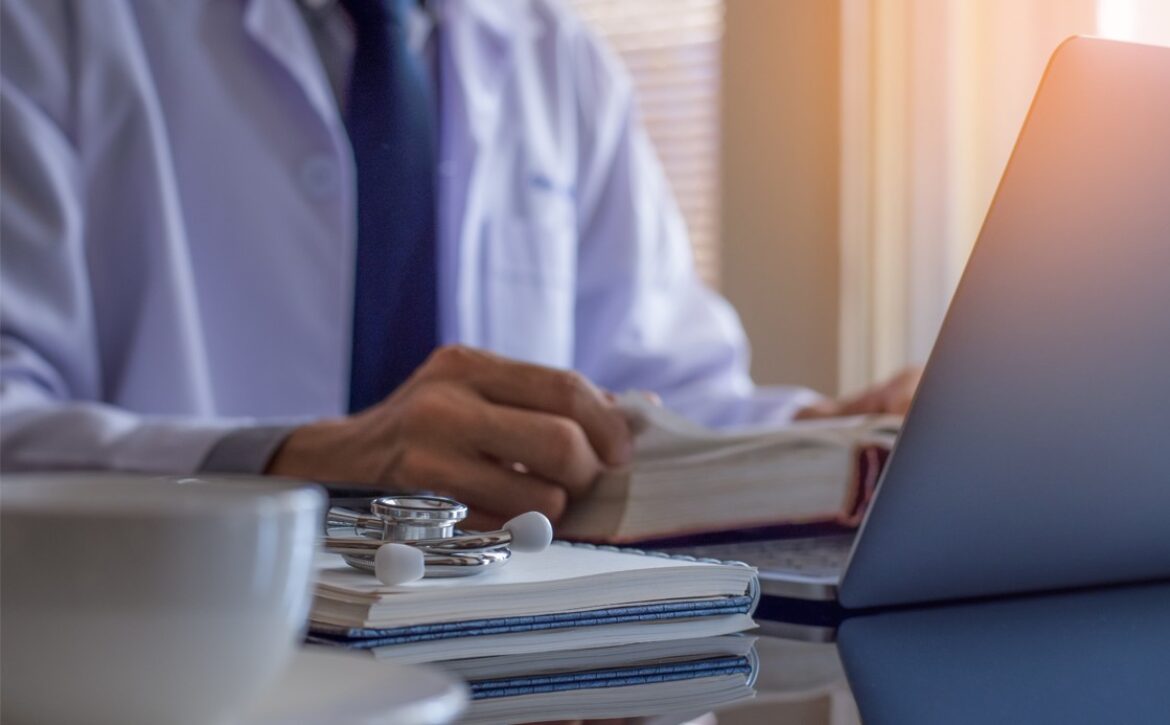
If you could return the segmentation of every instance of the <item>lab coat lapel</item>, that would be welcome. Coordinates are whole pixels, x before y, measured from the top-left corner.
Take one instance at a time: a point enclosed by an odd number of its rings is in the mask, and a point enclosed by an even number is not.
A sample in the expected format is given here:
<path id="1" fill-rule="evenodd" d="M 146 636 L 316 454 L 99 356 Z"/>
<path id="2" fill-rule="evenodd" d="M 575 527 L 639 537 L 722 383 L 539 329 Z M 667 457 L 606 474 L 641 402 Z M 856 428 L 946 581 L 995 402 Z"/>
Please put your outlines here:
<path id="1" fill-rule="evenodd" d="M 488 213 L 486 187 L 494 181 L 490 178 L 492 142 L 499 136 L 506 81 L 511 69 L 516 23 L 521 22 L 512 2 L 473 2 L 450 7 L 456 0 L 445 0 L 435 4 L 439 25 L 439 83 L 440 87 L 439 238 L 440 333 L 442 341 L 484 346 L 483 296 L 482 231 Z"/>
<path id="2" fill-rule="evenodd" d="M 244 20 L 246 32 L 261 47 L 287 72 L 303 93 L 306 100 L 329 129 L 336 132 L 345 130 L 337 128 L 340 118 L 335 99 L 311 38 L 300 17 L 295 2 L 287 0 L 246 0 Z"/>

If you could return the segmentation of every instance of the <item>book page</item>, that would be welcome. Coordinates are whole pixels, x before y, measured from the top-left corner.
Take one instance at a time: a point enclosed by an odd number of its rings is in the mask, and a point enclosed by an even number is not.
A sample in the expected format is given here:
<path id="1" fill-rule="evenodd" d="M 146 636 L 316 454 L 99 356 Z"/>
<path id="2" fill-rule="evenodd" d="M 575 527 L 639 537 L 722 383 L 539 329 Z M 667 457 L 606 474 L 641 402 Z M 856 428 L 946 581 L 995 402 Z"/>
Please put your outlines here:
<path id="1" fill-rule="evenodd" d="M 725 456 L 734 457 L 754 448 L 779 447 L 829 447 L 852 446 L 861 443 L 891 444 L 903 420 L 898 416 L 854 416 L 793 422 L 773 427 L 754 427 L 746 429 L 718 430 L 699 425 L 637 393 L 627 393 L 619 397 L 619 404 L 633 425 L 636 435 L 634 469 L 648 464 L 676 460 L 683 466 Z"/>

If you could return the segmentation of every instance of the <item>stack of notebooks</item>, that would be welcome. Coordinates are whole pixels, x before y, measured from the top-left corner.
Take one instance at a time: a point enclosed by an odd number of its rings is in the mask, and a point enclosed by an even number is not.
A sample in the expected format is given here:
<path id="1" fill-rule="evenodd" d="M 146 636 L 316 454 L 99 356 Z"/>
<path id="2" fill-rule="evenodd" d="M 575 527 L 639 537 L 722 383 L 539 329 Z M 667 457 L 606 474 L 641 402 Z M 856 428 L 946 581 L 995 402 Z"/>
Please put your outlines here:
<path id="1" fill-rule="evenodd" d="M 513 655 L 713 636 L 739 632 L 756 626 L 751 617 L 759 598 L 755 569 L 745 565 L 557 542 L 540 554 L 516 554 L 503 568 L 470 577 L 428 579 L 389 588 L 370 575 L 350 568 L 338 557 L 322 556 L 311 615 L 309 641 L 364 651 L 401 662 L 432 662 L 488 656 Z"/>
<path id="2" fill-rule="evenodd" d="M 471 721 L 512 722 L 557 717 L 603 717 L 671 710 L 702 710 L 752 696 L 756 667 L 751 638 L 735 634 L 756 626 L 751 616 L 760 598 L 755 570 L 747 565 L 646 553 L 636 550 L 556 542 L 546 552 L 516 555 L 502 568 L 469 577 L 428 579 L 389 588 L 370 575 L 350 568 L 339 557 L 322 555 L 311 615 L 309 641 L 406 663 L 438 663 L 468 681 L 473 700 Z"/>
<path id="3" fill-rule="evenodd" d="M 572 504 L 557 528 L 559 538 L 606 543 L 660 542 L 716 532 L 823 524 L 854 526 L 860 522 L 901 423 L 899 416 L 864 416 L 800 422 L 777 428 L 725 431 L 703 428 L 635 394 L 620 401 L 639 429 L 632 465 L 603 474 L 590 494 Z"/>

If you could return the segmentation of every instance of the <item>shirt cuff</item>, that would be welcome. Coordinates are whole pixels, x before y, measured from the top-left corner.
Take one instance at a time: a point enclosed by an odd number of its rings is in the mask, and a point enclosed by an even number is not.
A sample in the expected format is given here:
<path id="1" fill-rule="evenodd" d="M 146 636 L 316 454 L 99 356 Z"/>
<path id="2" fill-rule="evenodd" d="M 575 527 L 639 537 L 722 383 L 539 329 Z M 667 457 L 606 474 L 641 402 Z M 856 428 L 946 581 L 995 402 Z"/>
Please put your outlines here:
<path id="1" fill-rule="evenodd" d="M 212 447 L 199 466 L 198 471 L 202 473 L 226 473 L 263 474 L 280 445 L 297 426 L 257 426 L 234 429 L 224 434 Z"/>

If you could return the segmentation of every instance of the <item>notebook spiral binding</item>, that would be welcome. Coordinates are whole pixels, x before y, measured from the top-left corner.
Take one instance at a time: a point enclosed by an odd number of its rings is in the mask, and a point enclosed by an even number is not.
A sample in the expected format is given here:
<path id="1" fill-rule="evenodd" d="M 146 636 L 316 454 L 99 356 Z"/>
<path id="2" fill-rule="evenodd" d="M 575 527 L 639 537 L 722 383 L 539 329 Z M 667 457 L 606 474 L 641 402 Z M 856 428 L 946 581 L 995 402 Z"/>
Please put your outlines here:
<path id="1" fill-rule="evenodd" d="M 634 547 L 622 547 L 610 545 L 602 545 L 583 542 L 572 542 L 561 540 L 554 540 L 551 545 L 575 547 L 603 551 L 634 554 L 658 558 L 672 559 L 693 562 L 740 566 L 749 569 L 755 574 L 756 568 L 744 562 L 735 560 L 724 560 L 680 554 L 673 554 L 661 551 L 645 550 Z M 751 604 L 747 613 L 750 617 L 757 609 L 761 596 L 761 591 L 758 576 L 752 576 L 746 595 L 751 597 Z"/>

